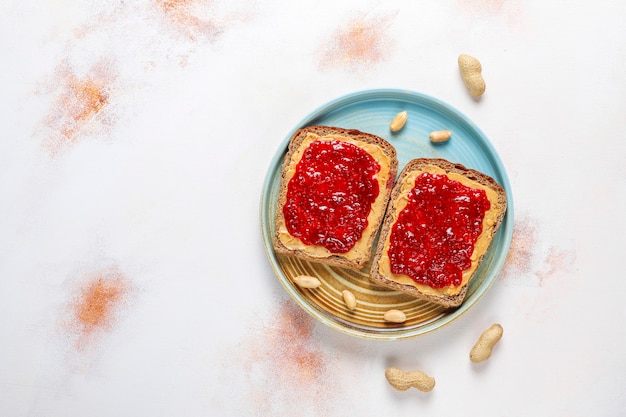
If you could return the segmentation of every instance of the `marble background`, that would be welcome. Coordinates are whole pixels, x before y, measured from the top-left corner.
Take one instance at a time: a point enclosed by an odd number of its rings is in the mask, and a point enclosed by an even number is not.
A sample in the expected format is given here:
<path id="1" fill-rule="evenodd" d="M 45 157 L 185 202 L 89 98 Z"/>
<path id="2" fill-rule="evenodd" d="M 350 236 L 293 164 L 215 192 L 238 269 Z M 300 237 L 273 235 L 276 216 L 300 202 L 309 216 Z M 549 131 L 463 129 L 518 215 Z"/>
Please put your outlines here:
<path id="1" fill-rule="evenodd" d="M 621 260 L 626 223 L 622 214 L 626 180 L 626 4 L 619 1 L 446 0 L 437 2 L 345 0 L 329 3 L 250 0 L 24 1 L 7 0 L 0 9 L 0 416 L 346 416 L 351 415 L 626 416 L 626 284 Z M 259 205 L 264 177 L 283 137 L 310 111 L 339 96 L 368 88 L 400 88 L 430 94 L 461 110 L 486 133 L 504 161 L 514 191 L 515 233 L 506 265 L 493 286 L 475 307 L 451 325 L 428 335 L 400 342 L 369 341 L 344 335 L 315 322 L 288 297 L 274 276 L 264 252 L 259 221 Z M 426 371 L 438 380 L 432 393 L 394 391 L 383 377 L 386 366 Z M 460 78 L 455 60 L 460 53 L 472 54 L 481 60 L 488 89 L 480 101 L 471 99 Z M 471 365 L 467 354 L 479 334 L 494 321 L 503 324 L 505 334 L 488 363 Z"/>

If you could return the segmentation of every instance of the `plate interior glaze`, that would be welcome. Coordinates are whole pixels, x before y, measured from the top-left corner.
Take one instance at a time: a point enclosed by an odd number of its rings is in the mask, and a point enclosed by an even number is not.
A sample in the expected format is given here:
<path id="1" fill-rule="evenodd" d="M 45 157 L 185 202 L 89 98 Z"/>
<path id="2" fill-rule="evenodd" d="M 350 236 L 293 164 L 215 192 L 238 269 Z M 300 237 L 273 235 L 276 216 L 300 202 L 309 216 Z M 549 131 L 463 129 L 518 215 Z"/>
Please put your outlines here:
<path id="1" fill-rule="evenodd" d="M 444 102 L 419 93 L 401 90 L 367 90 L 342 97 L 330 102 L 311 113 L 286 136 L 270 165 L 264 185 L 261 204 L 261 224 L 265 247 L 271 265 L 279 281 L 292 298 L 314 318 L 335 329 L 351 335 L 369 339 L 396 340 L 418 336 L 437 329 L 451 322 L 473 306 L 492 284 L 503 265 L 510 246 L 513 226 L 513 205 L 510 185 L 503 165 L 493 146 L 479 128 L 458 111 Z M 298 128 L 312 125 L 326 125 L 359 130 L 377 135 L 389 141 L 396 149 L 399 162 L 398 173 L 411 158 L 443 158 L 490 175 L 505 189 L 508 201 L 507 214 L 481 265 L 470 283 L 464 303 L 457 308 L 449 309 L 371 283 L 368 278 L 369 262 L 359 272 L 289 257 L 274 252 L 272 243 L 275 230 L 274 220 L 280 184 L 282 164 L 291 137 Z M 303 289 L 293 284 L 293 278 L 302 274 L 316 276 L 323 284 L 315 289 Z M 397 112 L 408 110 L 408 121 L 399 133 L 391 133 L 388 125 Z M 398 309 L 405 312 L 408 320 L 402 324 L 391 324 L 383 321 L 383 313 L 390 309 Z M 429 132 L 443 129 L 452 130 L 452 138 L 444 143 L 434 144 L 429 141 Z M 359 301 L 354 312 L 346 308 L 342 296 L 343 289 L 349 289 Z"/>

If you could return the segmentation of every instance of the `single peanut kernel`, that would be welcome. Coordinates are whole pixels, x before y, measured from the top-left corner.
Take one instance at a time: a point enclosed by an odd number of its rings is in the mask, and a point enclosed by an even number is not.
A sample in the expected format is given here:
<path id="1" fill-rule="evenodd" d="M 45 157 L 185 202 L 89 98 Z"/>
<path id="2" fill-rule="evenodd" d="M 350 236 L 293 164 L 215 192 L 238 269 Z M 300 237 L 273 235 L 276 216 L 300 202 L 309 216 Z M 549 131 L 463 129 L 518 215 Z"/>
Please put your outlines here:
<path id="1" fill-rule="evenodd" d="M 429 137 L 431 141 L 437 143 L 444 142 L 450 139 L 452 132 L 449 130 L 441 130 L 437 131 L 434 131 L 430 133 Z"/>
<path id="2" fill-rule="evenodd" d="M 396 389 L 400 391 L 405 391 L 412 387 L 424 392 L 432 391 L 435 385 L 435 379 L 432 377 L 421 371 L 417 370 L 406 372 L 394 367 L 386 368 L 385 376 L 389 383 Z"/>
<path id="3" fill-rule="evenodd" d="M 495 345 L 501 338 L 503 334 L 503 329 L 501 325 L 496 323 L 491 326 L 481 334 L 478 340 L 470 352 L 470 360 L 475 363 L 478 363 L 487 360 L 491 356 L 493 348 Z"/>
<path id="4" fill-rule="evenodd" d="M 399 310 L 393 309 L 389 310 L 384 313 L 384 320 L 389 322 L 396 323 L 403 323 L 407 320 L 405 313 Z"/>
<path id="5" fill-rule="evenodd" d="M 392 120 L 390 124 L 390 130 L 393 132 L 397 132 L 403 128 L 406 123 L 408 119 L 408 112 L 406 111 L 402 111 L 397 114 Z"/>
<path id="6" fill-rule="evenodd" d="M 319 287 L 322 283 L 317 278 L 305 275 L 302 275 L 298 276 L 293 279 L 295 283 L 299 286 L 303 288 L 307 288 L 312 289 Z"/>
<path id="7" fill-rule="evenodd" d="M 355 310 L 357 303 L 356 298 L 352 292 L 348 290 L 343 290 L 342 293 L 343 299 L 346 305 L 349 310 Z"/>

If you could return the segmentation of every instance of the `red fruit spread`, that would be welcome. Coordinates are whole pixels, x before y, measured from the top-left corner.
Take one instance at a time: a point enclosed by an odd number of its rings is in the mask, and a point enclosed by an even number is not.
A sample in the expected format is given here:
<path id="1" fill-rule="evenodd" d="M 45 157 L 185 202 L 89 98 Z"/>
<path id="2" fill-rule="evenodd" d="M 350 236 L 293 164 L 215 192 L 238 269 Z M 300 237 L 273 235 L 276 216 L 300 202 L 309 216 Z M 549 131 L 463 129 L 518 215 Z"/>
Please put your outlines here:
<path id="1" fill-rule="evenodd" d="M 283 212 L 288 232 L 308 245 L 324 246 L 332 253 L 346 253 L 357 243 L 368 224 L 367 218 L 370 212 L 371 206 L 379 194 L 379 187 L 376 175 L 381 167 L 372 156 L 360 147 L 347 142 L 336 140 L 318 140 L 312 142 L 305 150 L 301 159 L 297 164 L 294 175 L 289 182 Z"/>
<path id="2" fill-rule="evenodd" d="M 408 195 L 408 204 L 400 213 L 390 235 L 389 255 L 391 270 L 394 274 L 403 274 L 412 278 L 415 282 L 437 288 L 448 286 L 459 286 L 462 281 L 462 272 L 471 266 L 471 258 L 475 243 L 482 230 L 482 223 L 486 212 L 491 206 L 484 190 L 471 188 L 449 178 L 445 175 L 435 174 L 424 172 L 416 178 L 414 187 Z"/>

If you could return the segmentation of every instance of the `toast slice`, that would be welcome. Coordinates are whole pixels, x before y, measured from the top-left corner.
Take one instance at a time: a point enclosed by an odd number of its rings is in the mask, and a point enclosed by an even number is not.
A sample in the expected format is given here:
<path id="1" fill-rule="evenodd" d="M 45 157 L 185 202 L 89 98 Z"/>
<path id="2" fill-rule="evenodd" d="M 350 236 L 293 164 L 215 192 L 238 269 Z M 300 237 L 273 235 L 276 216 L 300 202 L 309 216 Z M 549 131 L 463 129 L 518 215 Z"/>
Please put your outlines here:
<path id="1" fill-rule="evenodd" d="M 370 273 L 370 279 L 376 283 L 449 308 L 459 306 L 464 300 L 469 284 L 504 218 L 507 206 L 506 194 L 503 188 L 490 176 L 443 159 L 424 158 L 411 160 L 401 172 L 392 192 Z"/>
<path id="2" fill-rule="evenodd" d="M 274 248 L 277 253 L 351 269 L 359 269 L 371 258 L 374 241 L 383 218 L 397 172 L 398 162 L 395 148 L 385 140 L 375 135 L 355 130 L 326 126 L 311 126 L 297 130 L 291 138 L 283 163 L 280 187 L 276 210 Z"/>

